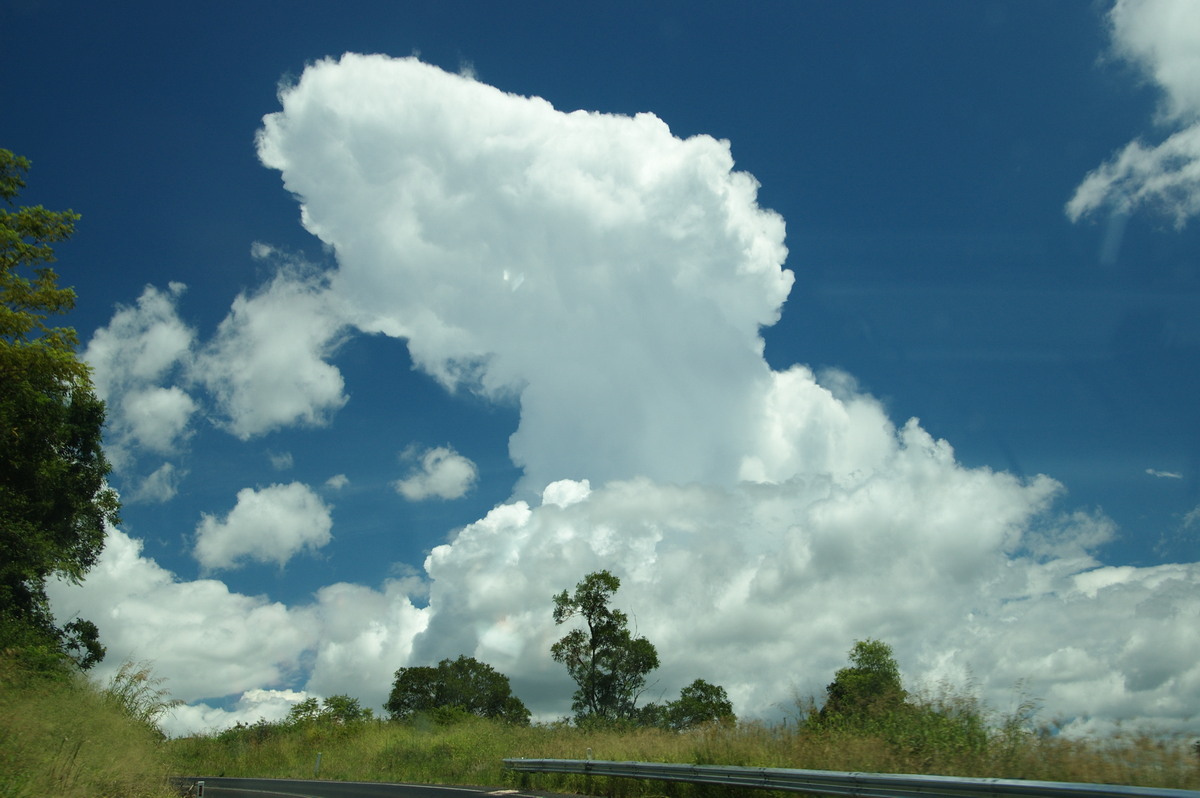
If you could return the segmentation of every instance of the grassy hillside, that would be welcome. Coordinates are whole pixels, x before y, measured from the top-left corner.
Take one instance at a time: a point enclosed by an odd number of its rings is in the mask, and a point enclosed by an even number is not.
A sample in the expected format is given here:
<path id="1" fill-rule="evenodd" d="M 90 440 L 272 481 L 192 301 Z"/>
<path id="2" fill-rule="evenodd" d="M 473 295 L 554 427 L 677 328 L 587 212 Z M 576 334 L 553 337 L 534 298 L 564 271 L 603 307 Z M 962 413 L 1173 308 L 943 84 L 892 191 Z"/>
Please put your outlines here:
<path id="1" fill-rule="evenodd" d="M 56 669 L 31 670 L 10 656 L 0 655 L 0 795 L 4 798 L 57 798 L 61 796 L 85 796 L 100 798 L 161 798 L 178 795 L 168 785 L 169 766 L 161 735 L 152 727 L 131 718 L 118 702 L 110 698 L 77 673 Z"/>
<path id="2" fill-rule="evenodd" d="M 140 672 L 130 668 L 122 689 L 100 690 L 77 673 L 32 671 L 0 655 L 0 798 L 53 798 L 60 796 L 163 798 L 174 794 L 167 781 L 170 775 L 313 778 L 319 753 L 320 778 L 518 787 L 624 798 L 668 795 L 677 798 L 736 796 L 738 792 L 671 784 L 556 775 L 524 775 L 505 772 L 501 761 L 507 757 L 628 760 L 882 772 L 899 772 L 1104 783 L 1200 789 L 1200 761 L 1189 741 L 1126 736 L 1086 741 L 1067 740 L 1033 727 L 1026 712 L 987 723 L 970 698 L 937 698 L 866 728 L 755 724 L 713 725 L 683 733 L 647 728 L 582 729 L 563 724 L 525 727 L 451 714 L 404 723 L 311 721 L 255 724 L 208 735 L 165 741 L 147 720 L 146 707 L 163 707 L 162 696 Z"/>

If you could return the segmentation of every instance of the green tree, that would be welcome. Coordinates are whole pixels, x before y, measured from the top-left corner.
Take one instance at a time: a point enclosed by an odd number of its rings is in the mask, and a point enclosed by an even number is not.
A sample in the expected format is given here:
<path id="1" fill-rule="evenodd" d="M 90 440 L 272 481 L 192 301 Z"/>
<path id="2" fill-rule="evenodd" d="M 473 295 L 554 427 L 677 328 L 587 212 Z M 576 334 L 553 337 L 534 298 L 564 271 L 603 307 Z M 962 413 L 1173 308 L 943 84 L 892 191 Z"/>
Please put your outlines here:
<path id="1" fill-rule="evenodd" d="M 374 715 L 370 708 L 362 707 L 357 699 L 344 694 L 338 694 L 324 698 L 321 718 L 343 725 L 373 720 Z"/>
<path id="2" fill-rule="evenodd" d="M 292 725 L 298 725 L 316 722 L 320 715 L 320 702 L 318 698 L 314 697 L 309 697 L 291 706 L 285 722 Z"/>
<path id="3" fill-rule="evenodd" d="M 702 679 L 696 679 L 692 684 L 683 688 L 678 699 L 667 704 L 663 712 L 665 724 L 674 730 L 682 730 L 714 721 L 725 722 L 736 722 L 736 717 L 726 692 L 722 686 L 711 684 Z"/>
<path id="4" fill-rule="evenodd" d="M 827 701 L 818 716 L 822 724 L 838 723 L 854 725 L 894 711 L 905 703 L 907 694 L 902 687 L 898 665 L 889 645 L 880 641 L 870 639 L 856 642 L 849 653 L 850 666 L 838 670 L 832 683 L 827 686 Z"/>
<path id="5" fill-rule="evenodd" d="M 301 725 L 313 723 L 330 723 L 342 725 L 371 720 L 373 716 L 371 709 L 362 707 L 357 699 L 344 694 L 337 694 L 320 701 L 315 697 L 310 697 L 292 706 L 285 723 L 292 725 Z"/>
<path id="6" fill-rule="evenodd" d="M 119 501 L 104 481 L 111 468 L 100 446 L 105 406 L 94 394 L 88 367 L 76 356 L 77 336 L 72 328 L 47 325 L 47 318 L 73 309 L 75 292 L 57 285 L 52 244 L 69 238 L 79 217 L 74 211 L 51 212 L 40 206 L 10 209 L 23 186 L 30 161 L 0 148 L 0 194 L 8 208 L 0 207 L 0 646 L 50 645 L 65 654 L 74 653 L 79 664 L 90 667 L 104 655 L 93 624 L 77 620 L 60 629 L 54 624 L 45 591 L 46 579 L 57 576 L 77 584 L 95 563 L 103 546 L 106 523 L 117 523 Z"/>
<path id="7" fill-rule="evenodd" d="M 574 629 L 551 647 L 553 660 L 564 664 L 578 688 L 572 697 L 577 721 L 587 719 L 610 720 L 638 720 L 640 716 L 636 704 L 645 686 L 647 675 L 660 665 L 656 649 L 646 638 L 633 636 L 628 629 L 628 615 L 608 606 L 611 597 L 619 589 L 620 580 L 606 570 L 589 574 L 578 583 L 573 594 L 563 591 L 554 598 L 553 619 L 558 625 L 578 616 L 583 619 L 588 629 Z"/>
<path id="8" fill-rule="evenodd" d="M 396 671 L 393 686 L 385 707 L 394 720 L 405 720 L 416 714 L 450 710 L 481 717 L 494 718 L 526 726 L 530 720 L 530 713 L 521 700 L 512 694 L 508 677 L 472 657 L 460 655 L 456 660 L 444 659 L 436 667 L 420 666 L 401 668 Z"/>

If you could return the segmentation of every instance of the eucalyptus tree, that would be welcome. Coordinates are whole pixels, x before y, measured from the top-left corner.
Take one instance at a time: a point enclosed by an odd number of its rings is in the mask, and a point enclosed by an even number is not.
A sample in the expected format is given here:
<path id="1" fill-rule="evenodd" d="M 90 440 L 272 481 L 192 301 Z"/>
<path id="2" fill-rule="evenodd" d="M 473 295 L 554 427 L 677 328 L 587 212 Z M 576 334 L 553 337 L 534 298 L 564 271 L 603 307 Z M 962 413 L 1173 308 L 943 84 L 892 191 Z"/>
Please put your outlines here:
<path id="1" fill-rule="evenodd" d="M 638 720 L 637 701 L 645 687 L 647 675 L 660 665 L 656 648 L 644 637 L 636 637 L 628 630 L 628 615 L 610 607 L 609 602 L 620 586 L 620 580 L 606 569 L 586 575 L 577 585 L 573 594 L 565 590 L 554 597 L 553 617 L 556 624 L 563 624 L 577 617 L 583 620 L 585 628 L 573 629 L 551 647 L 553 660 L 564 664 L 578 688 L 572 697 L 576 720 Z"/>
<path id="2" fill-rule="evenodd" d="M 96 562 L 104 544 L 107 523 L 117 524 L 118 498 L 105 481 L 111 468 L 100 445 L 106 406 L 95 394 L 88 367 L 77 355 L 78 338 L 73 328 L 48 324 L 48 317 L 69 312 L 75 305 L 75 291 L 58 286 L 53 245 L 72 236 L 79 215 L 70 210 L 55 212 L 40 206 L 16 207 L 30 161 L 0 148 L 0 196 L 7 207 L 0 206 L 0 648 L 46 649 L 71 654 L 81 666 L 88 667 L 104 657 L 95 625 L 77 618 L 59 628 L 50 611 L 44 584 L 53 576 L 77 583 Z"/>

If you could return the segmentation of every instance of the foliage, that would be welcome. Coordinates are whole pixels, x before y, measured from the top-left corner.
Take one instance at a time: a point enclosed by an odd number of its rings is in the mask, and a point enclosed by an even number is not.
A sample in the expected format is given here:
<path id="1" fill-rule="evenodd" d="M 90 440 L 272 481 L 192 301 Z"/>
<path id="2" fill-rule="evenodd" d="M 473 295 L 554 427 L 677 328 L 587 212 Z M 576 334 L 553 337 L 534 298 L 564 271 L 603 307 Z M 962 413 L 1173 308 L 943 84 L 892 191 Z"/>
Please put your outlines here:
<path id="1" fill-rule="evenodd" d="M 827 700 L 819 715 L 819 722 L 825 725 L 859 725 L 896 710 L 903 705 L 907 695 L 902 686 L 898 667 L 890 646 L 880 641 L 868 639 L 864 641 L 856 641 L 849 653 L 850 665 L 837 671 L 834 680 L 827 688 Z"/>
<path id="2" fill-rule="evenodd" d="M 361 781 L 506 786 L 525 792 L 542 791 L 622 798 L 706 798 L 716 794 L 712 787 L 561 774 L 519 775 L 503 770 L 503 758 L 582 759 L 589 755 L 600 760 L 666 762 L 849 771 L 911 773 L 1105 783 L 1198 789 L 1200 777 L 1188 740 L 1135 737 L 1076 740 L 1041 733 L 1029 726 L 1010 746 L 999 734 L 1009 717 L 990 722 L 986 748 L 972 751 L 955 745 L 951 736 L 928 735 L 928 747 L 917 753 L 872 734 L 846 730 L 816 730 L 794 724 L 772 726 L 760 723 L 706 724 L 683 734 L 660 728 L 641 728 L 618 724 L 551 724 L 524 726 L 473 717 L 454 725 L 435 724 L 417 716 L 407 721 L 357 724 L 345 734 L 315 737 L 304 727 L 282 727 L 277 734 L 260 739 L 223 735 L 172 740 L 166 743 L 180 773 L 293 778 L 310 778 L 317 751 L 322 752 L 322 778 Z M 913 703 L 955 704 L 959 691 L 912 698 Z M 755 798 L 761 791 L 719 790 L 728 798 Z M 976 703 L 977 709 L 990 719 L 990 710 Z"/>
<path id="3" fill-rule="evenodd" d="M 682 688 L 679 699 L 668 703 L 664 710 L 665 725 L 671 729 L 682 730 L 713 722 L 735 723 L 736 719 L 732 705 L 723 687 L 711 684 L 702 679 L 696 679 L 692 684 Z"/>
<path id="4" fill-rule="evenodd" d="M 77 620 L 60 629 L 52 620 L 44 582 L 54 575 L 77 583 L 95 563 L 104 544 L 105 523 L 117 523 L 118 499 L 104 481 L 111 468 L 100 446 L 105 406 L 94 394 L 88 369 L 76 354 L 77 337 L 73 328 L 48 326 L 46 318 L 72 310 L 75 292 L 57 285 L 52 244 L 69 238 L 79 217 L 73 211 L 53 212 L 39 206 L 0 210 L 0 519 L 0 646 L 28 648 L 47 641 L 88 668 L 104 656 L 93 624 Z M 22 188 L 29 161 L 0 148 L 0 195 L 10 207 Z"/>
<path id="5" fill-rule="evenodd" d="M 609 601 L 620 585 L 620 580 L 605 569 L 588 575 L 578 583 L 573 594 L 563 591 L 554 598 L 553 619 L 558 625 L 578 616 L 583 619 L 588 629 L 574 629 L 553 645 L 551 651 L 554 660 L 564 664 L 578 688 L 572 697 L 576 720 L 636 720 L 640 718 L 636 703 L 645 687 L 647 675 L 660 665 L 656 649 L 646 638 L 633 636 L 628 629 L 628 617 L 622 611 L 610 609 Z"/>
<path id="6" fill-rule="evenodd" d="M 444 659 L 435 667 L 422 666 L 401 668 L 396 671 L 393 686 L 385 707 L 393 719 L 401 720 L 409 718 L 418 713 L 437 713 L 442 720 L 453 720 L 465 715 L 499 719 L 512 723 L 529 724 L 530 713 L 521 700 L 512 694 L 508 677 L 472 657 L 460 656 L 456 660 Z"/>
<path id="7" fill-rule="evenodd" d="M 362 707 L 357 699 L 344 694 L 338 694 L 325 698 L 322 702 L 313 696 L 298 703 L 291 708 L 286 722 L 293 725 L 312 723 L 323 723 L 343 725 L 365 722 L 373 719 L 373 713 L 370 708 Z"/>

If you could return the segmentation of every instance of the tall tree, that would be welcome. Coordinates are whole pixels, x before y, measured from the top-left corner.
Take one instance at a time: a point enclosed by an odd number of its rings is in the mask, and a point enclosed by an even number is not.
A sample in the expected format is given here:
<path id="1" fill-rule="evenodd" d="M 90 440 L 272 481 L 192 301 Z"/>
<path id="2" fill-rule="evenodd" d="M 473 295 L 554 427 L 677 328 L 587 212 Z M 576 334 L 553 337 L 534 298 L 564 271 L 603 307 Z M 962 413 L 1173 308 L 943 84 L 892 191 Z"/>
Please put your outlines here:
<path id="1" fill-rule="evenodd" d="M 30 161 L 0 148 L 0 196 L 8 207 L 0 207 L 0 644 L 7 646 L 49 642 L 87 667 L 104 656 L 93 624 L 78 619 L 60 628 L 54 624 L 45 591 L 46 580 L 54 575 L 78 583 L 95 563 L 103 546 L 106 523 L 116 523 L 119 502 L 104 480 L 111 469 L 100 445 L 105 405 L 95 396 L 88 368 L 76 355 L 77 337 L 73 328 L 46 324 L 49 316 L 69 312 L 75 305 L 75 292 L 58 286 L 52 244 L 68 239 L 79 216 L 72 211 L 52 212 L 40 206 L 16 207 L 14 202 L 24 185 Z"/>
<path id="2" fill-rule="evenodd" d="M 608 606 L 613 594 L 619 589 L 620 580 L 605 569 L 588 575 L 577 584 L 574 593 L 563 591 L 554 598 L 553 618 L 556 624 L 562 624 L 577 616 L 583 618 L 587 629 L 574 629 L 551 647 L 553 660 L 564 664 L 578 688 L 572 698 L 577 721 L 592 718 L 603 720 L 636 719 L 638 715 L 636 703 L 646 683 L 646 676 L 660 665 L 656 649 L 645 637 L 633 637 L 629 630 L 627 614 Z"/>
<path id="3" fill-rule="evenodd" d="M 436 667 L 420 666 L 401 668 L 396 671 L 393 686 L 385 707 L 393 719 L 402 720 L 419 713 L 450 709 L 481 717 L 495 718 L 522 725 L 529 724 L 530 713 L 521 700 L 512 694 L 508 677 L 496 671 L 489 665 L 461 654 L 456 660 L 444 659 Z"/>

